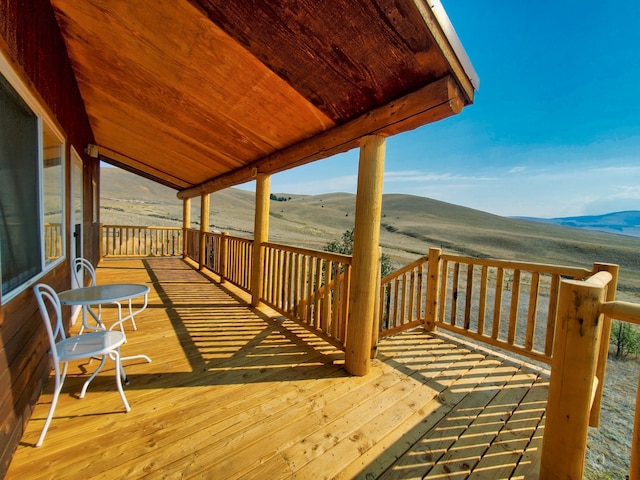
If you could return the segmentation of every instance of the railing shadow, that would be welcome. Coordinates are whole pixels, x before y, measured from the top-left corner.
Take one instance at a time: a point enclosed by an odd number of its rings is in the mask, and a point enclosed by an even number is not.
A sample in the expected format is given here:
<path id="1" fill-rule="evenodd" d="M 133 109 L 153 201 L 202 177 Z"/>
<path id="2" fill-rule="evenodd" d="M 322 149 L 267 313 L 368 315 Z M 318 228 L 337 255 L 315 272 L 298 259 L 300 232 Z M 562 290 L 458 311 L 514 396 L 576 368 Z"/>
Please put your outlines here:
<path id="1" fill-rule="evenodd" d="M 163 259 L 143 259 L 142 265 L 160 302 L 149 301 L 148 310 L 160 309 L 165 311 L 184 355 L 190 366 L 190 372 L 162 372 L 162 384 L 169 387 L 264 382 L 284 379 L 295 380 L 335 376 L 340 369 L 343 353 L 291 322 L 282 322 L 279 316 L 270 316 L 253 307 L 232 290 L 210 279 L 181 260 Z M 154 388 L 153 373 L 147 382 L 139 369 L 132 369 L 129 388 Z M 141 321 L 140 331 L 146 328 Z"/>

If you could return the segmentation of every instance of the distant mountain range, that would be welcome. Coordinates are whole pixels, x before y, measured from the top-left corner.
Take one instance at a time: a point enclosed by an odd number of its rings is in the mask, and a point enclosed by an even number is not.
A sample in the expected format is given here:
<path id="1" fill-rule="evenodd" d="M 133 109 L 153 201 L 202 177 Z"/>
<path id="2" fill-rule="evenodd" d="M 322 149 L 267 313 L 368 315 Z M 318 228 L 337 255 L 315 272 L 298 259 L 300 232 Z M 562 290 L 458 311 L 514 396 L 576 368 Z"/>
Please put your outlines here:
<path id="1" fill-rule="evenodd" d="M 640 211 L 636 210 L 625 211 L 609 213 L 601 215 L 596 215 L 554 218 L 549 219 L 529 217 L 513 217 L 515 218 L 550 224 L 588 229 L 633 236 L 640 237 Z"/>

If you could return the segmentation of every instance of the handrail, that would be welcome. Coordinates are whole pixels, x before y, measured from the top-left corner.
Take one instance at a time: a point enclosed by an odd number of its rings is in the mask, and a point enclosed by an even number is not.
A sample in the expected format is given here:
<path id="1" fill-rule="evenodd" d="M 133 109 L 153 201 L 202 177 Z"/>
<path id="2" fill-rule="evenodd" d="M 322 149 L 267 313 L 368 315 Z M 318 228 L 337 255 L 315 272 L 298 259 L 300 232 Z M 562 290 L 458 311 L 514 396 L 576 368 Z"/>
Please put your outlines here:
<path id="1" fill-rule="evenodd" d="M 560 275 L 570 277 L 576 279 L 582 279 L 587 277 L 593 273 L 593 270 L 582 267 L 562 266 L 561 265 L 547 264 L 535 262 L 528 262 L 500 259 L 483 259 L 459 255 L 447 254 L 441 254 L 441 260 L 450 261 L 454 261 L 462 263 L 470 263 L 481 266 L 490 266 L 504 268 L 509 268 L 530 271 L 535 271 L 552 275 Z"/>
<path id="2" fill-rule="evenodd" d="M 612 301 L 610 302 L 604 302 L 600 308 L 601 313 L 609 316 L 614 319 L 640 325 L 640 304 L 621 301 Z"/>

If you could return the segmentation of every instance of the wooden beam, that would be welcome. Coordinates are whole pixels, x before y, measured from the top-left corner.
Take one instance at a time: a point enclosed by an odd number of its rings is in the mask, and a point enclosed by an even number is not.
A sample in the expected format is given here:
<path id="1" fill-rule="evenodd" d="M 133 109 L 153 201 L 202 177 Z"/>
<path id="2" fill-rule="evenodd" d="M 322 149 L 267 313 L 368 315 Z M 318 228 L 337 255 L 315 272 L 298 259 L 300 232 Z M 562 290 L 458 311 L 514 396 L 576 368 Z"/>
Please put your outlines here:
<path id="1" fill-rule="evenodd" d="M 254 236 L 252 270 L 251 284 L 252 306 L 256 307 L 260 305 L 262 293 L 264 270 L 264 255 L 263 244 L 268 242 L 269 228 L 270 188 L 270 176 L 265 174 L 258 174 L 256 181 L 255 208 L 254 227 Z"/>
<path id="2" fill-rule="evenodd" d="M 176 189 L 185 188 L 188 184 L 179 178 L 140 161 L 129 157 L 116 151 L 102 145 L 98 145 L 99 157 L 100 160 L 122 169 L 164 185 Z M 191 195 L 190 198 L 198 195 Z"/>
<path id="3" fill-rule="evenodd" d="M 379 136 L 366 136 L 362 141 L 359 164 L 355 219 L 351 285 L 350 290 L 350 305 L 345 354 L 345 368 L 350 374 L 362 376 L 369 373 L 374 319 L 379 295 L 377 288 L 379 275 L 379 244 L 385 150 L 386 138 Z"/>
<path id="4" fill-rule="evenodd" d="M 178 198 L 187 198 L 224 189 L 253 179 L 257 172 L 272 174 L 335 155 L 357 147 L 361 138 L 368 135 L 389 136 L 417 128 L 417 127 L 443 119 L 460 112 L 465 104 L 454 78 L 447 76 L 419 90 L 372 111 L 350 122 L 334 128 L 282 150 L 266 156 L 249 165 L 207 181 L 199 185 L 179 191 Z"/>

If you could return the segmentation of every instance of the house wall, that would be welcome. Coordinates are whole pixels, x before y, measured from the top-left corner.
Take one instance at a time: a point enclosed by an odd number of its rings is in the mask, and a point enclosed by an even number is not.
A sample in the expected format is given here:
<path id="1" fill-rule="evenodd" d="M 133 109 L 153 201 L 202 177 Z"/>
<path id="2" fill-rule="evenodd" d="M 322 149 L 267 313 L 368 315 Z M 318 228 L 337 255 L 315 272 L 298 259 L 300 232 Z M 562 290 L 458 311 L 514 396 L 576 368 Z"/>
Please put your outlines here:
<path id="1" fill-rule="evenodd" d="M 98 220 L 93 222 L 92 202 L 93 198 L 92 185 L 99 185 L 99 162 L 84 155 L 84 145 L 95 142 L 53 10 L 48 0 L 0 0 L 0 48 L 13 64 L 14 68 L 34 93 L 40 97 L 67 136 L 66 192 L 70 192 L 69 183 L 70 179 L 69 150 L 72 144 L 83 158 L 84 206 L 84 255 L 96 263 L 98 257 Z M 3 304 L 0 299 L 0 478 L 4 477 L 15 449 L 49 372 L 46 335 L 40 319 L 36 301 L 31 289 L 27 290 Z M 58 291 L 70 288 L 70 275 L 69 250 L 72 238 L 68 235 L 65 261 L 39 280 L 51 285 Z M 67 193 L 66 206 L 66 229 L 70 231 L 70 199 Z M 70 315 L 66 307 L 65 315 Z"/>

